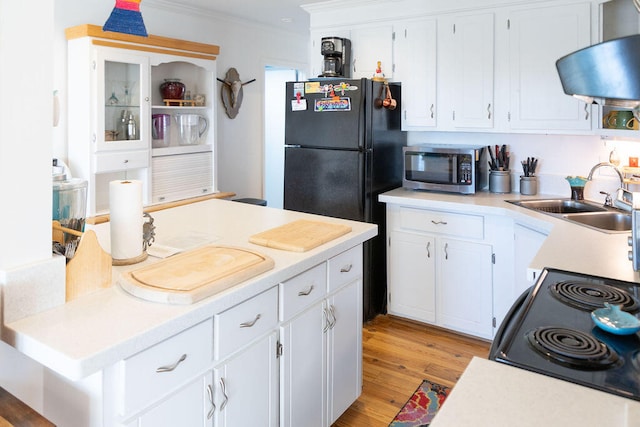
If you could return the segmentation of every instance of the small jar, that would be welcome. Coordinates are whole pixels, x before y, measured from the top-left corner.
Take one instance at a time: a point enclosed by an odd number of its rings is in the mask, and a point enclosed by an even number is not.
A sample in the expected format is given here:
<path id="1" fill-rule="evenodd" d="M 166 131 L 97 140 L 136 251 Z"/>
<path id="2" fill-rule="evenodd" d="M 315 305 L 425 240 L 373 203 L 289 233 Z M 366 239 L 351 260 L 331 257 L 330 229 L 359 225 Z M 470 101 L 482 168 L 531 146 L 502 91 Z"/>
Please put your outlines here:
<path id="1" fill-rule="evenodd" d="M 489 176 L 489 191 L 493 193 L 511 193 L 511 178 L 510 171 L 491 170 Z"/>
<path id="2" fill-rule="evenodd" d="M 537 195 L 538 186 L 537 177 L 534 176 L 530 177 L 524 176 L 520 176 L 520 194 L 525 195 Z"/>

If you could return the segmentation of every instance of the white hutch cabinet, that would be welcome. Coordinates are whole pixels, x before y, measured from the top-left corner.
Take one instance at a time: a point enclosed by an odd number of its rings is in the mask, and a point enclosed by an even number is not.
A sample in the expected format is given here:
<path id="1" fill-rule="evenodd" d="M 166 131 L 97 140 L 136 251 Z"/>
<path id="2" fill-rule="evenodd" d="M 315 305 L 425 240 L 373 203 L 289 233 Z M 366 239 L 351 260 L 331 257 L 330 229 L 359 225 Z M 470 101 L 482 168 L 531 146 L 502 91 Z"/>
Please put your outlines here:
<path id="1" fill-rule="evenodd" d="M 107 212 L 109 199 L 108 186 L 110 181 L 120 179 L 136 179 L 143 181 L 143 201 L 145 205 L 204 195 L 217 192 L 215 142 L 216 56 L 220 50 L 218 46 L 154 36 L 143 37 L 111 32 L 103 32 L 99 26 L 83 25 L 67 29 L 68 51 L 68 127 L 69 165 L 74 176 L 88 180 L 87 216 Z M 209 127 L 196 143 L 182 145 L 179 137 L 177 117 L 183 114 L 200 115 Z M 201 95 L 199 103 L 171 103 L 166 106 L 159 89 L 165 79 L 180 79 L 191 96 Z M 154 114 L 166 114 L 169 120 L 168 135 L 161 146 L 155 147 L 152 119 Z"/>

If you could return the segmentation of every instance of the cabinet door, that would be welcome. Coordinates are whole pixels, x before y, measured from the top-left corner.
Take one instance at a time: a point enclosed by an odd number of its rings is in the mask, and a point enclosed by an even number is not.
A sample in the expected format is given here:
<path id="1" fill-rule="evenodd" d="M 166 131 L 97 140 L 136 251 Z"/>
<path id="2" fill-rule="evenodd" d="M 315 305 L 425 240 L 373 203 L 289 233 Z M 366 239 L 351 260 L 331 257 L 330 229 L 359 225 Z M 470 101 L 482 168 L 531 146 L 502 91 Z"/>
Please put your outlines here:
<path id="1" fill-rule="evenodd" d="M 375 74 L 377 66 L 377 61 L 381 62 L 382 71 L 387 79 L 393 79 L 393 27 L 390 25 L 381 25 L 381 26 L 357 28 L 351 30 L 351 40 L 353 57 L 352 60 L 352 78 L 356 79 L 363 78 L 372 78 Z"/>
<path id="2" fill-rule="evenodd" d="M 546 239 L 547 234 L 540 232 L 519 224 L 515 224 L 514 229 L 514 266 L 515 272 L 514 277 L 513 302 L 523 292 L 534 284 L 527 278 L 527 271 L 531 262 Z"/>
<path id="3" fill-rule="evenodd" d="M 455 128 L 492 128 L 494 119 L 494 14 L 488 13 L 486 14 L 457 17 L 454 21 L 452 29 L 453 33 L 453 73 L 454 77 L 453 98 L 453 119 Z"/>
<path id="4" fill-rule="evenodd" d="M 214 370 L 214 393 L 216 427 L 248 427 L 263 426 L 276 427 L 278 419 L 278 374 L 276 353 L 277 341 L 277 333 L 273 332 L 250 347 L 225 362 Z M 176 425 L 194 425 L 196 424 L 174 424 Z"/>
<path id="5" fill-rule="evenodd" d="M 492 338 L 492 249 L 489 245 L 449 239 L 440 239 L 439 248 L 437 273 L 437 323 L 441 326 L 485 338 Z"/>
<path id="6" fill-rule="evenodd" d="M 94 101 L 90 105 L 97 110 L 94 113 L 95 122 L 93 128 L 95 134 L 91 137 L 96 142 L 96 151 L 134 149 L 149 149 L 149 132 L 150 128 L 149 119 L 149 75 L 150 69 L 148 57 L 120 51 L 116 49 L 104 48 L 95 48 L 94 53 L 95 86 Z"/>
<path id="7" fill-rule="evenodd" d="M 358 398 L 362 391 L 362 280 L 356 280 L 345 287 L 328 299 L 327 310 L 329 325 L 327 332 L 328 346 L 328 405 L 329 425 L 333 424 L 349 407 Z"/>
<path id="8" fill-rule="evenodd" d="M 212 407 L 207 389 L 212 383 L 212 375 L 209 371 L 207 374 L 190 383 L 139 417 L 136 423 L 130 424 L 139 427 L 164 427 L 187 426 L 213 426 L 212 411 Z"/>
<path id="9" fill-rule="evenodd" d="M 326 342 L 324 330 L 327 323 L 324 299 L 317 303 L 281 327 L 281 337 L 283 352 L 280 361 L 281 400 L 280 405 L 281 427 L 290 427 L 305 426 L 312 427 L 323 427 L 328 425 L 325 412 L 327 395 L 326 368 Z"/>
<path id="10" fill-rule="evenodd" d="M 585 3 L 512 11 L 508 21 L 509 31 L 510 91 L 510 128 L 515 129 L 591 130 L 591 106 L 565 94 L 558 76 L 555 63 L 559 58 L 589 45 L 591 29 L 590 20 L 590 3 Z M 541 22 L 544 28 L 541 32 Z"/>
<path id="11" fill-rule="evenodd" d="M 396 80 L 402 82 L 402 130 L 418 130 L 425 127 L 434 127 L 436 123 L 436 65 L 437 61 L 436 48 L 436 36 L 437 22 L 433 19 L 407 23 L 403 28 L 398 28 L 395 44 L 395 61 L 396 65 L 394 76 Z"/>
<path id="12" fill-rule="evenodd" d="M 399 232 L 390 232 L 390 238 L 389 257 L 388 312 L 396 315 L 430 323 L 434 323 L 436 319 L 435 310 L 435 237 Z"/>

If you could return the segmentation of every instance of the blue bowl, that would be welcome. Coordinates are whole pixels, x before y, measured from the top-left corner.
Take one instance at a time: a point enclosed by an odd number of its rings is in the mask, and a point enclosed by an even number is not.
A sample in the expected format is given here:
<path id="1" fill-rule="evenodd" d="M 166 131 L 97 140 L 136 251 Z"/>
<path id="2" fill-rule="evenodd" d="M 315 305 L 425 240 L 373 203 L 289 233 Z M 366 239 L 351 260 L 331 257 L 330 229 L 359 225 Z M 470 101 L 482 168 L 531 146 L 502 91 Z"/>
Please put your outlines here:
<path id="1" fill-rule="evenodd" d="M 605 308 L 597 309 L 590 313 L 595 324 L 600 328 L 610 333 L 618 335 L 629 335 L 640 331 L 640 320 L 628 312 L 622 311 L 620 305 L 615 305 L 605 302 Z"/>

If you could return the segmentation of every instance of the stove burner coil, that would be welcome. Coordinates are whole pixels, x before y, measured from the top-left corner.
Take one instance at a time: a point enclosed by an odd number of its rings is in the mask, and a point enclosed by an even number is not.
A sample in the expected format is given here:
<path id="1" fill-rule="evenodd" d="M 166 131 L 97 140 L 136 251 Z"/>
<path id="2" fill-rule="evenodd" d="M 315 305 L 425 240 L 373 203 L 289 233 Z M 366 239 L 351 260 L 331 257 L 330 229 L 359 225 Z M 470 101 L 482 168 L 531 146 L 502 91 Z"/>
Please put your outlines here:
<path id="1" fill-rule="evenodd" d="M 573 307 L 588 311 L 604 307 L 605 302 L 615 305 L 622 305 L 622 310 L 632 313 L 639 311 L 640 305 L 635 297 L 626 291 L 609 285 L 569 280 L 571 281 L 562 281 L 552 284 L 549 288 L 553 296 L 560 301 Z"/>
<path id="2" fill-rule="evenodd" d="M 587 370 L 595 370 L 606 369 L 615 366 L 619 359 L 617 353 L 612 349 L 592 336 L 577 330 L 559 327 L 547 327 L 535 328 L 526 334 L 526 338 L 533 349 L 545 356 L 551 361 L 565 366 Z"/>

